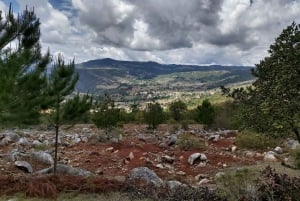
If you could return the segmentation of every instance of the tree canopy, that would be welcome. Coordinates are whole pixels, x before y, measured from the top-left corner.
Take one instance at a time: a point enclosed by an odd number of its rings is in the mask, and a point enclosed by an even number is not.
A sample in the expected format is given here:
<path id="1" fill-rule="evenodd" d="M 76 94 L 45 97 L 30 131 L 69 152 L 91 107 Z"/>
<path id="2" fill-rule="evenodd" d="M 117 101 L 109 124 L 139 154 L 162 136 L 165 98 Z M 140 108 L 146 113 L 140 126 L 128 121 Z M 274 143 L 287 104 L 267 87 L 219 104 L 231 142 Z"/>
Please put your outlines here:
<path id="1" fill-rule="evenodd" d="M 42 55 L 39 41 L 40 33 L 40 23 L 33 10 L 26 9 L 23 13 L 15 17 L 10 6 L 9 12 L 5 15 L 0 14 L 0 81 L 1 85 L 0 90 L 0 121 L 4 124 L 8 124 L 14 122 L 18 122 L 19 124 L 36 123 L 39 119 L 39 112 L 43 104 L 44 92 L 43 88 L 45 87 L 46 81 L 46 67 L 50 60 L 50 56 L 49 53 Z"/>
<path id="2" fill-rule="evenodd" d="M 214 108 L 208 99 L 205 99 L 202 103 L 202 104 L 197 107 L 196 112 L 195 120 L 198 122 L 202 123 L 206 126 L 207 126 L 211 125 L 214 121 L 215 114 L 215 110 Z"/>
<path id="3" fill-rule="evenodd" d="M 148 125 L 150 129 L 156 129 L 158 125 L 162 123 L 165 119 L 165 115 L 164 114 L 163 109 L 159 103 L 148 103 L 144 111 L 143 116 L 145 121 Z"/>
<path id="4" fill-rule="evenodd" d="M 294 22 L 283 30 L 281 34 L 276 39 L 274 43 L 270 45 L 269 55 L 259 62 L 252 71 L 252 74 L 257 78 L 251 86 L 245 89 L 236 89 L 230 92 L 223 87 L 223 92 L 228 94 L 243 105 L 240 115 L 241 122 L 244 127 L 253 129 L 260 132 L 268 132 L 287 133 L 290 131 L 294 132 L 298 140 L 300 140 L 300 57 L 300 25 Z"/>

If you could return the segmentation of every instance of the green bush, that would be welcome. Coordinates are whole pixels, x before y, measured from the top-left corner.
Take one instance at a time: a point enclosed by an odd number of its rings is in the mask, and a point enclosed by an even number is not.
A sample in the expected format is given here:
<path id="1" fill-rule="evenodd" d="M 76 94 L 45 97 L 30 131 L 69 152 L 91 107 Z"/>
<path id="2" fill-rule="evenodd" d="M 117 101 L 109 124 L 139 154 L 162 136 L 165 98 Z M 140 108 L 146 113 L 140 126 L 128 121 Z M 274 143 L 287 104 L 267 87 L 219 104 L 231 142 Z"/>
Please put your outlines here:
<path id="1" fill-rule="evenodd" d="M 238 134 L 236 140 L 237 145 L 243 148 L 252 149 L 257 149 L 264 150 L 262 149 L 272 148 L 279 144 L 279 140 L 268 135 L 256 133 L 251 131 L 243 131 L 243 132 Z"/>
<path id="2" fill-rule="evenodd" d="M 277 174 L 274 169 L 273 169 L 269 166 L 263 171 L 262 172 L 260 177 L 259 177 L 257 182 L 258 184 L 257 188 L 258 200 L 267 201 L 299 201 L 300 190 L 300 178 L 294 177 L 290 177 L 286 174 Z"/>
<path id="3" fill-rule="evenodd" d="M 216 129 L 220 128 L 231 129 L 236 129 L 238 128 L 235 121 L 234 116 L 238 111 L 238 107 L 231 101 L 227 101 L 216 105 L 215 106 L 215 110 L 216 116 L 215 114 L 214 122 L 211 127 Z"/>
<path id="4" fill-rule="evenodd" d="M 177 188 L 175 192 L 174 190 L 168 197 L 163 199 L 165 201 L 227 201 L 227 199 L 225 198 L 223 198 L 217 195 L 216 192 L 211 190 L 206 187 L 202 187 L 194 188 L 187 186 L 186 187 L 182 186 L 182 187 Z"/>
<path id="5" fill-rule="evenodd" d="M 216 179 L 217 188 L 218 190 L 218 194 L 222 197 L 226 197 L 229 201 L 248 200 L 254 200 L 255 193 L 256 189 L 256 184 L 255 179 L 256 177 L 254 171 L 250 171 L 250 170 L 245 168 L 232 173 L 227 173 L 223 175 Z"/>
<path id="6" fill-rule="evenodd" d="M 180 148 L 184 150 L 198 149 L 203 148 L 205 147 L 205 143 L 200 139 L 190 134 L 186 133 L 181 135 L 180 135 L 178 140 L 177 143 Z"/>

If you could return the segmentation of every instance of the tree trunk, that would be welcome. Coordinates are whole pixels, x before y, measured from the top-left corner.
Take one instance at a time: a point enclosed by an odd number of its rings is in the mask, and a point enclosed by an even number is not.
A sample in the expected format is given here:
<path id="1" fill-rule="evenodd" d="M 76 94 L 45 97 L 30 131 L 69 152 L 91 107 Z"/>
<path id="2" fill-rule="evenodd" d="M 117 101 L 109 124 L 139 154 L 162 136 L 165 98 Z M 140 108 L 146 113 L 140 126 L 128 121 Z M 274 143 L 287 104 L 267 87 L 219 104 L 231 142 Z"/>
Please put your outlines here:
<path id="1" fill-rule="evenodd" d="M 57 159 L 58 145 L 58 139 L 59 127 L 57 124 L 55 127 L 55 150 L 54 165 L 54 171 L 53 169 L 54 173 L 55 175 L 56 173 Z"/>
<path id="2" fill-rule="evenodd" d="M 55 152 L 54 165 L 53 170 L 54 174 L 56 174 L 57 160 L 58 144 L 58 136 L 59 132 L 60 118 L 60 95 L 58 94 L 57 96 L 56 109 L 55 126 Z"/>

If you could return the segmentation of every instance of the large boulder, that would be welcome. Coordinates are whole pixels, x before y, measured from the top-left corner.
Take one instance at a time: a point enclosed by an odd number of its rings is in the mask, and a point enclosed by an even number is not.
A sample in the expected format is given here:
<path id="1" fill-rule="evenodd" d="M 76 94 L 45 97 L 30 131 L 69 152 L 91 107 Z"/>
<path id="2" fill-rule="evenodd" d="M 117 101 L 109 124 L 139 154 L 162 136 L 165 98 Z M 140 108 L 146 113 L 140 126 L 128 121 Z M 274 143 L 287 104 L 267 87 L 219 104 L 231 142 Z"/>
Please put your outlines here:
<path id="1" fill-rule="evenodd" d="M 76 168 L 69 166 L 61 164 L 57 164 L 56 168 L 56 172 L 57 174 L 68 175 L 83 176 L 87 176 L 94 175 L 89 171 L 83 169 L 77 168 Z M 37 172 L 39 174 L 49 174 L 54 172 L 54 168 L 53 166 L 45 169 L 43 169 Z"/>
<path id="2" fill-rule="evenodd" d="M 127 179 L 130 183 L 142 184 L 143 185 L 153 185 L 156 187 L 162 187 L 164 184 L 163 180 L 159 177 L 157 175 L 154 171 L 151 170 L 147 167 L 139 167 L 132 169 Z"/>
<path id="3" fill-rule="evenodd" d="M 207 159 L 206 155 L 203 153 L 193 153 L 195 154 L 191 154 L 188 159 L 188 163 L 191 165 L 192 165 L 194 164 L 196 160 L 202 161 L 206 161 Z"/>
<path id="4" fill-rule="evenodd" d="M 289 139 L 285 144 L 287 148 L 292 149 L 298 149 L 296 148 L 300 147 L 300 145 L 298 141 L 297 140 Z"/>
<path id="5" fill-rule="evenodd" d="M 52 157 L 49 153 L 41 151 L 37 152 L 33 152 L 32 155 L 33 158 L 38 161 L 45 164 L 52 165 L 54 164 L 54 161 Z"/>

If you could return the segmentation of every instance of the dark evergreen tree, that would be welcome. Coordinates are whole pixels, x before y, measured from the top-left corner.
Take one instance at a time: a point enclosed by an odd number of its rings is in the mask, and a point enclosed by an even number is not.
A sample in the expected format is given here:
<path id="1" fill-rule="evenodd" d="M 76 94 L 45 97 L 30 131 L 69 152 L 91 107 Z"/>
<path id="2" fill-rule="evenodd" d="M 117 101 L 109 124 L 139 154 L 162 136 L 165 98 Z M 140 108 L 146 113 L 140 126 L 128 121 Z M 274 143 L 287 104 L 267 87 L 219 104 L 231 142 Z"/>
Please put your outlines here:
<path id="1" fill-rule="evenodd" d="M 149 128 L 152 129 L 156 129 L 159 124 L 163 123 L 164 119 L 165 121 L 165 116 L 163 110 L 163 109 L 159 103 L 148 103 L 145 110 L 143 114 L 145 122 L 147 123 Z"/>
<path id="2" fill-rule="evenodd" d="M 208 99 L 205 99 L 202 103 L 201 107 L 200 105 L 199 105 L 196 110 L 196 114 L 195 119 L 196 121 L 201 123 L 205 125 L 205 126 L 209 126 L 214 122 L 215 114 L 215 110 L 214 108 Z"/>
<path id="3" fill-rule="evenodd" d="M 94 114 L 92 119 L 95 125 L 99 128 L 104 128 L 107 136 L 109 139 L 109 133 L 113 127 L 117 125 L 117 124 L 120 120 L 120 109 L 116 108 L 113 99 L 107 94 L 106 93 L 104 97 L 102 100 L 98 100 L 96 104 Z"/>
<path id="4" fill-rule="evenodd" d="M 93 98 L 89 94 L 85 94 L 81 95 L 79 93 L 73 97 L 67 99 L 62 105 L 62 119 L 64 123 L 68 123 L 72 124 L 77 123 L 88 123 L 90 120 L 90 109 L 92 108 L 93 104 Z"/>
<path id="5" fill-rule="evenodd" d="M 179 100 L 179 101 L 172 102 L 169 107 L 169 111 L 171 116 L 174 120 L 179 121 L 183 120 L 184 116 L 185 111 L 186 113 L 187 108 L 186 104 L 183 102 Z"/>
<path id="6" fill-rule="evenodd" d="M 33 10 L 26 9 L 23 13 L 15 17 L 10 6 L 9 12 L 5 15 L 0 14 L 0 84 L 0 121 L 4 124 L 10 124 L 37 123 L 39 119 L 41 106 L 42 106 L 44 95 L 43 97 L 46 80 L 46 67 L 50 60 L 49 52 L 44 57 L 41 53 L 41 49 L 39 41 L 40 35 L 40 23 Z"/>
<path id="7" fill-rule="evenodd" d="M 53 112 L 49 119 L 52 124 L 55 128 L 55 150 L 54 169 L 54 173 L 56 173 L 58 142 L 59 129 L 63 122 L 63 117 L 71 117 L 66 114 L 63 110 L 63 101 L 65 101 L 67 96 L 71 94 L 74 90 L 75 85 L 78 79 L 78 75 L 75 71 L 75 66 L 73 61 L 66 65 L 61 55 L 59 55 L 57 59 L 54 63 L 50 76 L 48 77 L 47 88 L 47 95 L 48 105 L 50 105 Z M 74 113 L 70 115 L 76 117 L 79 114 L 74 114 L 77 110 L 71 110 L 73 111 L 68 110 L 68 111 Z M 67 106 L 64 108 L 68 108 Z"/>

